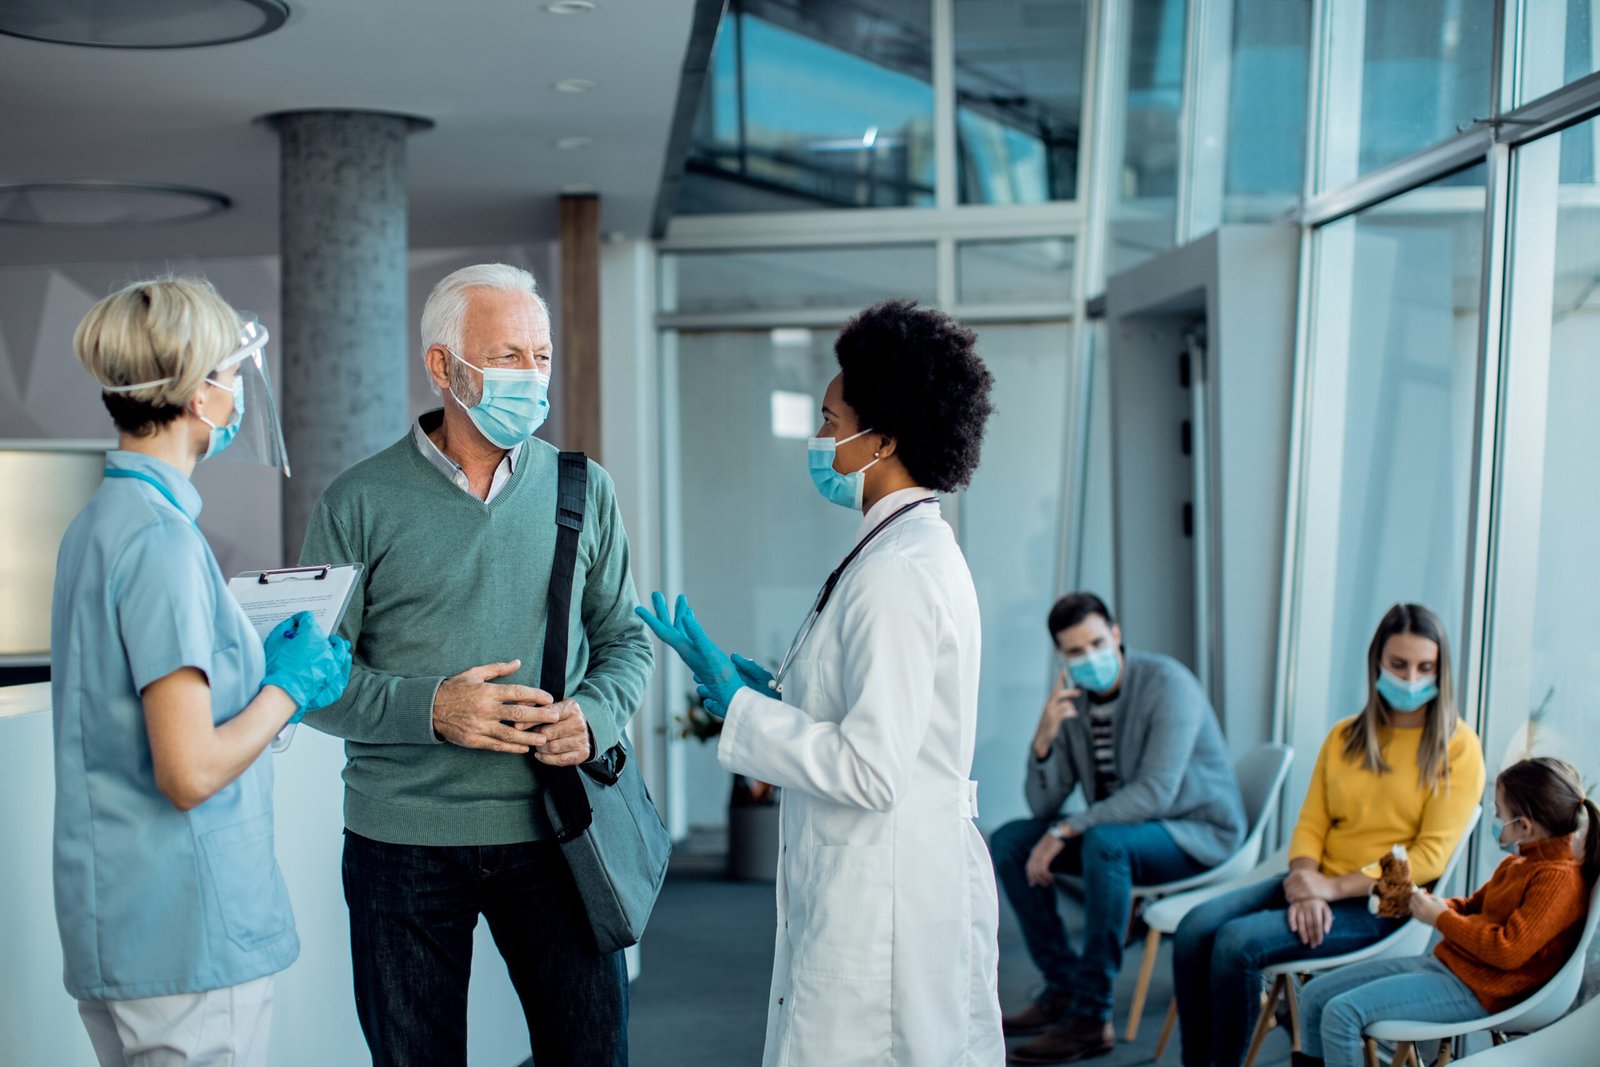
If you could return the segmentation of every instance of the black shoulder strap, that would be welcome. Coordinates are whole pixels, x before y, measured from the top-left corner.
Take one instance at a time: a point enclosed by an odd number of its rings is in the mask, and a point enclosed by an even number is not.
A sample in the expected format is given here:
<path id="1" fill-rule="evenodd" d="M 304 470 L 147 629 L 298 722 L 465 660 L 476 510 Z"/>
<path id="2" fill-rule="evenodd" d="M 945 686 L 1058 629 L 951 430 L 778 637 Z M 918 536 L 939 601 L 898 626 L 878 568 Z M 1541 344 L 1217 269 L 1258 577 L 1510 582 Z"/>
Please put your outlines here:
<path id="1" fill-rule="evenodd" d="M 584 453 L 563 451 L 559 455 L 556 519 L 557 535 L 549 588 L 548 609 L 540 687 L 558 700 L 564 699 L 572 592 L 579 538 L 584 523 L 587 480 L 587 460 Z"/>
<path id="2" fill-rule="evenodd" d="M 588 473 L 585 453 L 564 451 L 559 454 L 556 515 L 557 535 L 549 588 L 547 617 L 540 687 L 558 701 L 565 698 L 567 659 L 572 595 L 579 538 L 584 520 Z M 533 760 L 535 771 L 549 796 L 548 804 L 559 840 L 568 840 L 585 832 L 592 821 L 592 809 L 576 768 L 555 768 Z"/>

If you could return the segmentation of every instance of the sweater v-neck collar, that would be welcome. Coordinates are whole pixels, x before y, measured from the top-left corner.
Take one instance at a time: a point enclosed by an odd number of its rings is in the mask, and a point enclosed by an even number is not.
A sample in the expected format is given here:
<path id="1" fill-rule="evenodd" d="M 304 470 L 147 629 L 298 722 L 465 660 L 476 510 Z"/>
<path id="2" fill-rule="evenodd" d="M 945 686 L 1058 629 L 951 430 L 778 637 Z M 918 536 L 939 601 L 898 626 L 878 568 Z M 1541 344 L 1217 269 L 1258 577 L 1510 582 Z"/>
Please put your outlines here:
<path id="1" fill-rule="evenodd" d="M 467 503 L 474 504 L 486 514 L 492 511 L 504 500 L 514 493 L 524 478 L 528 467 L 532 465 L 532 454 L 524 448 L 503 487 L 488 502 L 469 491 L 464 491 L 436 464 L 432 462 L 417 446 L 412 432 L 399 444 L 430 477 L 447 487 L 453 497 Z"/>

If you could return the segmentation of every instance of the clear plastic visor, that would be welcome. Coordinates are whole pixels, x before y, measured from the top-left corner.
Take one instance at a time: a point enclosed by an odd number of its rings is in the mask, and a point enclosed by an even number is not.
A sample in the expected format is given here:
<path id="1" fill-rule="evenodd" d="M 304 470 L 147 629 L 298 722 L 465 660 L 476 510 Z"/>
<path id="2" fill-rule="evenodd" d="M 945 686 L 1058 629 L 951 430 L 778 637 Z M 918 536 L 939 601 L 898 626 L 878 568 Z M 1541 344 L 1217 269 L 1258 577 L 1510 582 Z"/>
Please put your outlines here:
<path id="1" fill-rule="evenodd" d="M 245 316 L 239 347 L 220 363 L 207 378 L 221 388 L 234 389 L 236 380 L 243 388 L 236 396 L 242 396 L 243 412 L 239 430 L 232 445 L 214 457 L 213 461 L 252 462 L 279 469 L 286 477 L 291 473 L 264 351 L 270 334 L 253 316 Z"/>

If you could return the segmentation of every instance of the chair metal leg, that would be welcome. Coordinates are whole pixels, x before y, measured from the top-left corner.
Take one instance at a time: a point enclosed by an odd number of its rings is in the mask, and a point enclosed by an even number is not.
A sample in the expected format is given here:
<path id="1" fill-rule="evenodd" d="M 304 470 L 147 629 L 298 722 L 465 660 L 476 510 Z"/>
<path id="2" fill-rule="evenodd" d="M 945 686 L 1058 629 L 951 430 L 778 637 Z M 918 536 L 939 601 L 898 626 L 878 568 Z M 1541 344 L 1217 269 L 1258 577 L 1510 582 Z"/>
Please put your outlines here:
<path id="1" fill-rule="evenodd" d="M 1135 1042 L 1141 1021 L 1162 938 L 1160 931 L 1151 929 L 1147 935 L 1143 957 L 1131 1004 L 1126 1034 L 1126 1041 Z"/>
<path id="2" fill-rule="evenodd" d="M 1491 1030 L 1492 1045 L 1497 1046 L 1505 1044 L 1508 1040 L 1506 1035 L 1503 1031 Z"/>
<path id="3" fill-rule="evenodd" d="M 1158 1060 L 1162 1057 L 1175 1026 L 1178 1018 L 1178 1010 L 1175 996 L 1170 1004 L 1159 1040 L 1154 1052 L 1154 1059 Z"/>
<path id="4" fill-rule="evenodd" d="M 1285 990 L 1290 1022 L 1290 1034 L 1293 1052 L 1301 1052 L 1301 1037 L 1302 1031 L 1298 999 L 1298 982 L 1296 978 L 1290 976 L 1285 978 Z"/>
<path id="5" fill-rule="evenodd" d="M 1286 978 L 1282 974 L 1275 977 L 1271 988 L 1260 1014 L 1242 1067 L 1254 1067 L 1267 1032 L 1270 1028 L 1275 1014 L 1277 1002 L 1282 995 Z"/>

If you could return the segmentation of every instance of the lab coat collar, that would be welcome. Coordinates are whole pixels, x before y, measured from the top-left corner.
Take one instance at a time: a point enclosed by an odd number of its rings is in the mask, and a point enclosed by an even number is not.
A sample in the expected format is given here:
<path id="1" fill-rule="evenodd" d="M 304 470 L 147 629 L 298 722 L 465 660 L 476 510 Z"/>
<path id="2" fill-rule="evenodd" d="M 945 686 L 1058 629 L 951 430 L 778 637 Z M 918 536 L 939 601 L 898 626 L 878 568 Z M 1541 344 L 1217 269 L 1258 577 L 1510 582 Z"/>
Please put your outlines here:
<path id="1" fill-rule="evenodd" d="M 110 468 L 137 471 L 156 480 L 171 493 L 186 516 L 192 521 L 197 520 L 202 508 L 202 499 L 193 484 L 181 471 L 164 461 L 142 453 L 124 450 L 109 450 L 106 455 L 106 466 Z"/>
<path id="2" fill-rule="evenodd" d="M 890 494 L 877 502 L 865 515 L 857 531 L 854 544 L 858 544 L 874 529 L 898 509 L 917 500 L 935 496 L 934 491 L 920 487 L 911 487 Z M 933 503 L 917 510 L 926 510 L 936 517 L 940 514 L 938 502 L 936 498 Z"/>

